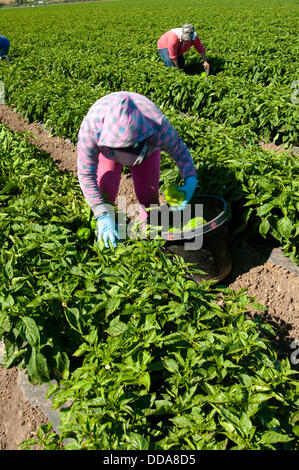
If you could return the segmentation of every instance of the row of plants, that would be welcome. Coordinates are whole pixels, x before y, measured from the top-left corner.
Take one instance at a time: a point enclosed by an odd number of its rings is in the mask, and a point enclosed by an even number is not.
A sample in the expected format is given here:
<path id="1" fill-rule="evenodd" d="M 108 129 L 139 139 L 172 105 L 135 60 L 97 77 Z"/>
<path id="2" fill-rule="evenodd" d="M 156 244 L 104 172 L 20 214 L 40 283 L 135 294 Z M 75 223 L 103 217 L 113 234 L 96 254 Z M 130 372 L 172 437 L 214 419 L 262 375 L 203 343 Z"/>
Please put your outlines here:
<path id="1" fill-rule="evenodd" d="M 196 269 L 177 257 L 170 257 L 163 250 L 163 240 L 125 239 L 113 252 L 101 247 L 92 238 L 86 240 L 78 237 L 78 229 L 89 224 L 90 212 L 84 201 L 77 181 L 72 175 L 60 174 L 51 158 L 30 144 L 24 135 L 12 133 L 1 124 L 0 129 L 0 287 L 0 336 L 5 342 L 7 367 L 16 364 L 25 369 L 31 382 L 42 383 L 55 379 L 55 383 L 49 386 L 47 396 L 53 396 L 53 407 L 60 410 L 60 433 L 53 432 L 49 423 L 38 431 L 38 442 L 47 450 L 72 449 L 153 449 L 157 450 L 238 449 L 296 449 L 298 445 L 298 380 L 287 359 L 279 360 L 271 345 L 272 328 L 263 322 L 259 314 L 250 319 L 247 314 L 249 305 L 260 312 L 265 308 L 241 292 L 222 287 L 216 288 L 204 280 L 200 286 L 190 276 Z M 28 449 L 36 441 L 30 440 L 23 444 Z"/>
<path id="2" fill-rule="evenodd" d="M 7 103 L 13 106 L 30 120 L 45 122 L 56 134 L 76 140 L 80 123 L 91 104 L 100 97 L 112 91 L 129 89 L 144 94 L 165 110 L 174 109 L 176 113 L 184 112 L 200 118 L 207 118 L 232 127 L 248 124 L 260 139 L 284 143 L 289 146 L 298 144 L 298 108 L 292 101 L 293 84 L 298 78 L 295 57 L 298 50 L 297 31 L 295 17 L 297 7 L 295 0 L 289 0 L 282 5 L 273 0 L 265 7 L 263 2 L 238 2 L 222 0 L 216 3 L 206 0 L 199 7 L 195 0 L 184 2 L 154 2 L 135 0 L 130 2 L 104 3 L 44 7 L 34 10 L 4 11 L 2 18 L 2 33 L 11 36 L 11 52 L 15 62 L 1 66 L 0 78 L 5 82 Z M 199 73 L 203 70 L 201 58 L 194 49 L 186 54 L 187 74 L 171 70 L 166 70 L 157 53 L 157 39 L 166 30 L 184 23 L 189 17 L 207 49 L 207 55 L 211 65 L 211 75 L 204 80 Z M 28 20 L 32 25 L 31 29 L 25 28 Z M 122 37 L 121 46 L 117 38 Z M 89 31 L 87 36 L 82 31 Z"/>
<path id="3" fill-rule="evenodd" d="M 35 72 L 41 65 L 29 66 L 35 82 L 29 81 L 27 66 L 21 72 L 17 67 L 12 71 L 6 71 L 10 75 L 5 79 L 8 102 L 30 121 L 42 121 L 58 135 L 70 138 L 75 144 L 81 121 L 93 102 L 112 91 L 127 90 L 138 92 L 150 98 L 164 111 L 172 109 L 177 113 L 183 112 L 194 116 L 198 119 L 212 119 L 217 123 L 221 123 L 232 127 L 248 124 L 260 140 L 297 145 L 299 120 L 297 107 L 291 100 L 294 91 L 291 87 L 292 82 L 278 86 L 274 82 L 268 85 L 248 83 L 247 79 L 243 77 L 203 76 L 190 76 L 175 70 L 165 71 L 162 65 L 140 66 L 137 62 L 128 69 L 121 70 L 118 65 L 101 66 L 101 71 L 90 73 L 94 59 L 84 61 L 84 72 L 81 65 L 77 66 L 78 59 L 65 65 L 65 58 L 58 57 L 54 60 L 60 63 L 58 69 L 67 70 L 79 70 L 80 79 L 58 74 L 52 65 Z M 57 75 L 57 83 L 53 83 L 53 73 Z M 94 85 L 91 81 L 92 73 L 95 75 Z M 36 81 L 39 74 L 40 78 Z"/>

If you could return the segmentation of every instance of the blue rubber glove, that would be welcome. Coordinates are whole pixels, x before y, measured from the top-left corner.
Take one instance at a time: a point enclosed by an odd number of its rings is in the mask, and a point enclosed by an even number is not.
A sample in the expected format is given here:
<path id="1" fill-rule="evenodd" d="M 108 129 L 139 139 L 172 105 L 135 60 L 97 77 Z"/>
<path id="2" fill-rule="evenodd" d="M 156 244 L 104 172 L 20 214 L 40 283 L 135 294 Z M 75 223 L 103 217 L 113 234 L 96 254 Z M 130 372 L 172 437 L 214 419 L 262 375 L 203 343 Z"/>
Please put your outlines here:
<path id="1" fill-rule="evenodd" d="M 178 206 L 170 206 L 170 210 L 174 211 L 183 210 L 190 201 L 192 198 L 196 188 L 197 184 L 197 180 L 196 176 L 190 176 L 185 179 L 184 184 L 183 186 L 177 187 L 176 188 L 176 189 L 185 193 L 185 200 Z"/>
<path id="2" fill-rule="evenodd" d="M 112 217 L 107 213 L 96 219 L 97 223 L 96 227 L 97 239 L 98 241 L 103 240 L 106 248 L 110 248 L 109 241 L 113 247 L 117 247 L 117 241 L 120 241 L 116 224 Z"/>

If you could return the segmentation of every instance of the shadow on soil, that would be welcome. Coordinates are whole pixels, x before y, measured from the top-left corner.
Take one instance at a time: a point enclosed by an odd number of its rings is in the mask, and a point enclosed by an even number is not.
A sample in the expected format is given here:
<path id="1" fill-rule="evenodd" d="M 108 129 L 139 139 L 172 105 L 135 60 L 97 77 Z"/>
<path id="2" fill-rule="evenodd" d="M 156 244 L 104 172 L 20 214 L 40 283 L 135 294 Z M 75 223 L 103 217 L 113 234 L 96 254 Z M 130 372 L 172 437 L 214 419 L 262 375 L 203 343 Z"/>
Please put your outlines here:
<path id="1" fill-rule="evenodd" d="M 200 58 L 195 57 L 190 59 L 186 65 L 185 69 L 185 73 L 189 75 L 193 75 L 200 74 L 205 71 L 203 65 L 202 60 L 200 60 Z M 208 61 L 210 65 L 210 74 L 215 75 L 224 70 L 225 62 L 222 58 L 218 57 L 207 57 Z"/>
<path id="2" fill-rule="evenodd" d="M 231 240 L 232 270 L 230 274 L 217 286 L 222 286 L 229 287 L 241 276 L 248 272 L 253 268 L 261 266 L 271 261 L 271 255 L 276 247 L 276 243 L 264 242 L 266 241 L 257 235 L 251 242 L 240 238 Z M 297 347 L 291 334 L 294 326 L 275 314 L 271 318 L 266 310 L 265 312 L 254 313 L 253 317 L 260 316 L 262 321 L 272 326 L 276 334 L 275 338 L 265 331 L 263 335 L 270 341 L 273 348 L 276 353 L 279 360 L 288 358 L 290 360 L 291 355 L 296 353 L 295 348 L 299 350 L 299 343 Z M 292 362 L 291 366 L 293 370 L 299 371 L 299 365 Z"/>

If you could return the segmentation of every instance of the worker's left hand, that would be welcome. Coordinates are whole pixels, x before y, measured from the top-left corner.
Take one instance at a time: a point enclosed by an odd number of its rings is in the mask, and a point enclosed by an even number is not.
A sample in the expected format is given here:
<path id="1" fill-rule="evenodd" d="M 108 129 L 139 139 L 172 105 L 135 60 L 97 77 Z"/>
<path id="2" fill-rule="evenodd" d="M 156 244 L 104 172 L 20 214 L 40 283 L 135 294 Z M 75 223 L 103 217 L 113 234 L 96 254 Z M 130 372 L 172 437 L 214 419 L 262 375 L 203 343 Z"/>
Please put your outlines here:
<path id="1" fill-rule="evenodd" d="M 173 211 L 183 210 L 192 198 L 197 185 L 197 180 L 196 176 L 190 176 L 185 179 L 184 184 L 185 185 L 176 188 L 176 189 L 185 193 L 185 200 L 178 206 L 172 206 L 169 208 Z"/>
<path id="2" fill-rule="evenodd" d="M 106 248 L 110 248 L 110 242 L 113 247 L 117 247 L 117 244 L 120 240 L 117 227 L 114 220 L 110 214 L 106 213 L 96 219 L 97 221 L 96 229 L 97 235 L 97 240 L 103 240 Z"/>

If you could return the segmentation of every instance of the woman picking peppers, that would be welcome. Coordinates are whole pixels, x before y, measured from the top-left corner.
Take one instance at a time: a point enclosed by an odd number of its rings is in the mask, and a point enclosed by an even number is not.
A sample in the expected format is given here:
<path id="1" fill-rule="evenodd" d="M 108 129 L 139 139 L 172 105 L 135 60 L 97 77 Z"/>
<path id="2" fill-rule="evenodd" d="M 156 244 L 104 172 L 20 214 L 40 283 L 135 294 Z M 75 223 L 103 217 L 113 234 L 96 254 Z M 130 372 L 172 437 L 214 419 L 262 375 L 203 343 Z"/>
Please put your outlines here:
<path id="1" fill-rule="evenodd" d="M 119 187 L 123 165 L 129 167 L 132 177 L 136 196 L 140 205 L 139 214 L 141 222 L 145 222 L 148 216 L 147 208 L 152 204 L 159 204 L 160 153 L 162 149 L 173 158 L 177 165 L 185 185 L 177 188 L 185 194 L 184 201 L 178 206 L 172 208 L 172 210 L 183 210 L 193 196 L 197 183 L 197 176 L 192 157 L 187 147 L 169 121 L 157 106 L 143 95 L 133 92 L 120 91 L 109 94 L 96 101 L 91 107 L 82 122 L 78 136 L 77 152 L 78 158 L 77 163 L 79 183 L 84 196 L 94 215 L 98 240 L 102 239 L 107 247 L 111 244 L 115 247 L 119 239 L 118 230 L 109 203 L 115 203 Z"/>

